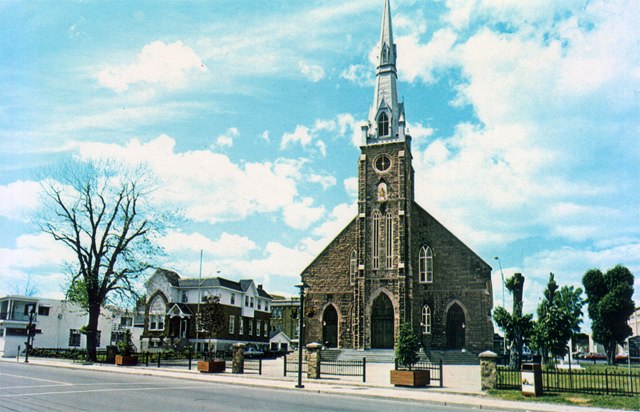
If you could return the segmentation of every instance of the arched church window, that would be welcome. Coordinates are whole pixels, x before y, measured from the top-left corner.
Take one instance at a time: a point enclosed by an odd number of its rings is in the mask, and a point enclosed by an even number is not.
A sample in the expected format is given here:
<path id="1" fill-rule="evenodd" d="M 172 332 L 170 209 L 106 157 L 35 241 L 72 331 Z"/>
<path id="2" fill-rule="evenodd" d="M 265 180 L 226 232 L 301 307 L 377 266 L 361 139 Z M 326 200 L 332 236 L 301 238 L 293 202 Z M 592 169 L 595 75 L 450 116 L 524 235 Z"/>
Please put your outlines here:
<path id="1" fill-rule="evenodd" d="M 385 247 L 386 267 L 391 269 L 393 262 L 393 215 L 391 211 L 387 211 L 385 218 Z"/>
<path id="2" fill-rule="evenodd" d="M 389 119 L 386 113 L 384 112 L 383 112 L 379 115 L 378 120 L 378 133 L 379 137 L 389 136 L 390 133 L 389 128 Z"/>
<path id="3" fill-rule="evenodd" d="M 419 282 L 424 283 L 433 283 L 433 254 L 431 248 L 428 246 L 424 246 L 420 249 L 419 258 Z"/>
<path id="4" fill-rule="evenodd" d="M 355 248 L 350 254 L 349 269 L 349 275 L 350 283 L 353 284 L 355 283 L 356 274 L 357 270 L 357 256 Z"/>
<path id="5" fill-rule="evenodd" d="M 164 301 L 161 296 L 156 296 L 149 307 L 149 330 L 164 330 L 164 324 L 166 313 L 166 305 Z"/>
<path id="6" fill-rule="evenodd" d="M 380 231 L 381 217 L 379 211 L 374 211 L 372 217 L 372 256 L 373 260 L 372 265 L 374 270 L 379 269 L 379 263 Z"/>
<path id="7" fill-rule="evenodd" d="M 422 331 L 423 334 L 431 334 L 431 326 L 432 322 L 431 317 L 431 311 L 429 306 L 425 304 L 422 309 L 422 317 L 421 321 Z"/>

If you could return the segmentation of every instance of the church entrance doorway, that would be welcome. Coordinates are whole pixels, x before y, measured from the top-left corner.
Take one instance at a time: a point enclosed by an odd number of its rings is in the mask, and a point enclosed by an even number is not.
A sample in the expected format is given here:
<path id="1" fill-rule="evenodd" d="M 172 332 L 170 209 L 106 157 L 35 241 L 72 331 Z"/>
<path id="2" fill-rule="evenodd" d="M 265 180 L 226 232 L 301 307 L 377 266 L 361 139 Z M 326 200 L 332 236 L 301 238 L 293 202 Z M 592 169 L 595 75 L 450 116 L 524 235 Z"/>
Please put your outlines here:
<path id="1" fill-rule="evenodd" d="M 394 318 L 393 305 L 387 294 L 381 293 L 374 301 L 372 306 L 371 323 L 371 348 L 378 349 L 393 349 L 394 345 Z"/>
<path id="2" fill-rule="evenodd" d="M 338 313 L 333 305 L 329 305 L 324 311 L 323 316 L 323 343 L 325 347 L 332 348 L 337 348 Z"/>
<path id="3" fill-rule="evenodd" d="M 463 309 L 455 302 L 449 309 L 447 313 L 446 333 L 447 337 L 447 349 L 460 349 L 464 348 L 465 342 L 465 317 Z"/>

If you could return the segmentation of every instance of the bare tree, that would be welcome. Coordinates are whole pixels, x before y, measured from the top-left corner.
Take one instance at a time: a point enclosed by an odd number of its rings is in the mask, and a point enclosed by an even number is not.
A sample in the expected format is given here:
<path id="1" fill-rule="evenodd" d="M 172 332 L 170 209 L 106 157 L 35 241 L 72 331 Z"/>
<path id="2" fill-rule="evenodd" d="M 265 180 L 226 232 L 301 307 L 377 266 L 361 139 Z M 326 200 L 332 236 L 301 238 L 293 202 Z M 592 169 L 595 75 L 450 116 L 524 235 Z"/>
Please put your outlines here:
<path id="1" fill-rule="evenodd" d="M 39 221 L 40 229 L 72 250 L 75 257 L 72 262 L 67 262 L 67 267 L 71 269 L 67 296 L 82 304 L 88 312 L 89 318 L 86 328 L 87 338 L 87 360 L 96 361 L 98 321 L 101 309 L 106 303 L 136 298 L 136 284 L 145 271 L 152 266 L 151 262 L 154 256 L 161 251 L 155 244 L 154 240 L 164 227 L 164 216 L 158 216 L 149 203 L 149 196 L 156 186 L 144 167 L 129 168 L 115 161 L 76 163 L 61 168 L 56 181 L 48 180 L 43 184 L 46 208 Z"/>
<path id="2" fill-rule="evenodd" d="M 30 273 L 29 273 L 24 281 L 14 282 L 14 294 L 19 295 L 30 297 L 36 296 L 39 292 L 38 286 L 34 282 Z"/>

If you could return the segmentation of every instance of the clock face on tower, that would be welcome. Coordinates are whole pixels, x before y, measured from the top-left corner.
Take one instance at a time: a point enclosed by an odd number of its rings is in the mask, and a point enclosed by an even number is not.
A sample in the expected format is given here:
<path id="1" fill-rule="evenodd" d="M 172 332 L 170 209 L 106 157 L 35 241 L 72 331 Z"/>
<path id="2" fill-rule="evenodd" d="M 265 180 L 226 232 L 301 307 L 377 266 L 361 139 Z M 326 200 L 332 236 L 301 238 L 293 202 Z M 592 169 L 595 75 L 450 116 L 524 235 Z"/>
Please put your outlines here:
<path id="1" fill-rule="evenodd" d="M 374 168 L 379 172 L 387 172 L 391 165 L 391 161 L 390 158 L 386 155 L 381 155 L 374 160 Z"/>

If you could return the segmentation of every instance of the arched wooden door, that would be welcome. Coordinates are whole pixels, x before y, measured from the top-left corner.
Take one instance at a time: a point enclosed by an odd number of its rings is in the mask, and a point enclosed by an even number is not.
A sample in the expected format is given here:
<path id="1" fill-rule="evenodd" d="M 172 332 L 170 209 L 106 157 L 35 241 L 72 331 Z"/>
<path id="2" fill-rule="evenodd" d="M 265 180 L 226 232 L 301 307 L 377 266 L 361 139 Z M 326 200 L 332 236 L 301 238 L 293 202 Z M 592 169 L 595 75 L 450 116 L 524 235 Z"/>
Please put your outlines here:
<path id="1" fill-rule="evenodd" d="M 387 294 L 381 293 L 374 301 L 372 306 L 371 323 L 371 348 L 388 349 L 393 349 L 394 345 L 394 316 L 393 305 Z"/>
<path id="2" fill-rule="evenodd" d="M 446 326 L 447 342 L 447 349 L 460 349 L 464 348 L 465 342 L 465 317 L 463 309 L 458 304 L 454 303 L 449 309 L 447 313 L 447 322 Z"/>
<path id="3" fill-rule="evenodd" d="M 338 339 L 337 340 L 338 330 L 338 315 L 336 310 L 333 305 L 328 305 L 324 311 L 323 316 L 323 342 L 324 346 L 329 348 L 333 348 L 337 347 Z"/>

